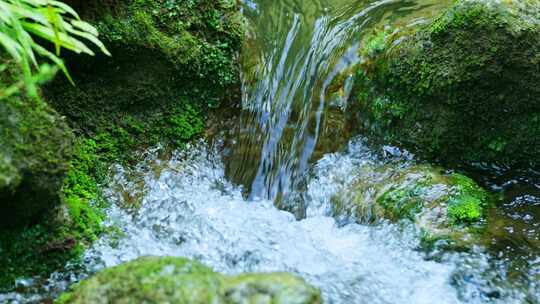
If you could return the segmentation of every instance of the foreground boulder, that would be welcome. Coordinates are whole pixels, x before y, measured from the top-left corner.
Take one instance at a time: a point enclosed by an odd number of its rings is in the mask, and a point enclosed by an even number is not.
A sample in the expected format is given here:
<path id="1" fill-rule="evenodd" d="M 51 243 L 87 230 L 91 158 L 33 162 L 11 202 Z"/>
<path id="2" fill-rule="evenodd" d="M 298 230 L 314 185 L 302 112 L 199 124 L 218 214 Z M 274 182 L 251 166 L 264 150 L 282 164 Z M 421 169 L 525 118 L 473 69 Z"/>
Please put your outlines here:
<path id="1" fill-rule="evenodd" d="M 385 29 L 375 32 L 364 40 L 362 54 L 364 61 L 357 75 L 357 97 L 361 108 L 359 112 L 362 130 L 384 142 L 404 147 L 430 160 L 438 160 L 448 164 L 485 162 L 527 166 L 540 164 L 540 54 L 540 0 L 512 1 L 461 0 L 428 25 L 416 25 L 398 30 Z"/>
<path id="2" fill-rule="evenodd" d="M 87 304 L 98 303 L 197 303 L 205 304 L 212 303 L 291 304 L 314 304 L 321 303 L 319 291 L 295 276 L 283 273 L 253 274 L 246 274 L 232 277 L 224 276 L 197 262 L 182 258 L 173 258 L 145 257 L 129 263 L 105 270 L 76 286 L 72 292 L 62 295 L 55 303 L 83 303 Z"/>
<path id="3" fill-rule="evenodd" d="M 72 153 L 73 134 L 63 119 L 51 108 L 39 100 L 27 100 L 17 97 L 12 97 L 0 101 L 0 227 L 16 225 L 20 226 L 26 224 L 44 212 L 60 202 L 60 192 L 69 164 Z"/>
<path id="4" fill-rule="evenodd" d="M 446 174 L 442 169 L 426 165 L 403 167 L 388 166 L 378 167 L 367 165 L 359 169 L 353 185 L 334 196 L 332 200 L 334 213 L 338 216 L 352 216 L 362 223 L 369 223 L 387 219 L 393 221 L 405 220 L 414 223 L 415 227 L 423 234 L 423 241 L 448 241 L 455 245 L 463 245 L 474 239 L 471 231 L 481 226 L 486 214 L 485 209 L 489 206 L 492 199 L 491 195 L 466 176 L 455 173 Z"/>

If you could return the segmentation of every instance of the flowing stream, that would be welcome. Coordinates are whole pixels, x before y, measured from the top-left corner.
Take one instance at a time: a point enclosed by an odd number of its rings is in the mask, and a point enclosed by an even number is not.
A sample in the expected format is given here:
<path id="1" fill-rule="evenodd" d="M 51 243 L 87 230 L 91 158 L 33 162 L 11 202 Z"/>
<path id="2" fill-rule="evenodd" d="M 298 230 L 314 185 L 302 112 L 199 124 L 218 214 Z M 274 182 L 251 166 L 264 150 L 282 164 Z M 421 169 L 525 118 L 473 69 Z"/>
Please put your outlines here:
<path id="1" fill-rule="evenodd" d="M 343 120 L 350 106 L 346 102 L 351 92 L 351 79 L 347 68 L 361 60 L 357 53 L 361 37 L 371 29 L 390 23 L 407 24 L 423 22 L 448 5 L 449 1 L 281 0 L 245 0 L 243 7 L 250 26 L 249 36 L 242 55 L 243 75 L 242 110 L 234 129 L 192 144 L 182 151 L 167 153 L 158 147 L 141 153 L 141 162 L 133 168 L 113 166 L 107 192 L 112 203 L 106 224 L 115 228 L 86 251 L 83 265 L 67 265 L 66 270 L 55 274 L 44 284 L 36 284 L 33 279 L 20 280 L 18 292 L 0 295 L 0 302 L 38 302 L 48 295 L 53 295 L 89 274 L 145 255 L 182 256 L 196 259 L 223 273 L 262 271 L 288 271 L 299 275 L 321 290 L 326 303 L 540 303 L 540 255 L 530 250 L 538 240 L 540 214 L 532 209 L 540 207 L 539 191 L 533 180 L 515 183 L 528 185 L 510 196 L 499 219 L 510 214 L 521 224 L 504 228 L 522 227 L 513 243 L 495 242 L 498 252 L 479 247 L 467 252 L 422 252 L 417 249 L 420 237 L 412 227 L 405 224 L 384 222 L 374 225 L 359 225 L 348 218 L 332 218 L 330 199 L 337 192 L 353 182 L 355 171 L 364 166 L 405 166 L 414 162 L 413 156 L 391 147 L 385 147 L 380 151 L 371 151 L 363 137 L 351 138 Z M 509 268 L 516 268 L 519 279 L 511 279 Z M 521 248 L 528 254 L 511 254 Z M 493 186 L 507 187 L 507 180 Z"/>

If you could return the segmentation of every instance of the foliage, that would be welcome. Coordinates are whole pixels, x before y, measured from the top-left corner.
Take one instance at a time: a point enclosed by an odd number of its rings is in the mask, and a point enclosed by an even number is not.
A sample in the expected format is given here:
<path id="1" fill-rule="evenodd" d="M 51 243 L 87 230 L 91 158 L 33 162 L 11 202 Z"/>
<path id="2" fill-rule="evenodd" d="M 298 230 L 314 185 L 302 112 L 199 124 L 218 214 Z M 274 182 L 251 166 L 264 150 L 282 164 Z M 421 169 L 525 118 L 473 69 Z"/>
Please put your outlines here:
<path id="1" fill-rule="evenodd" d="M 61 1 L 49 0 L 0 0 L 0 44 L 12 60 L 19 66 L 23 76 L 21 80 L 0 89 L 0 99 L 7 98 L 24 88 L 30 97 L 38 97 L 37 90 L 37 84 L 50 80 L 55 73 L 55 68 L 46 62 L 42 62 L 41 58 L 45 58 L 62 71 L 71 82 L 71 78 L 63 62 L 59 57 L 62 48 L 73 52 L 94 55 L 94 52 L 82 41 L 88 41 L 101 49 L 104 53 L 109 54 L 102 42 L 97 38 L 98 34 L 96 29 L 88 23 L 81 20 L 76 12 L 69 6 Z M 52 52 L 40 44 L 40 41 L 47 41 L 53 43 L 56 51 Z M 8 67 L 2 64 L 0 71 L 4 71 Z"/>

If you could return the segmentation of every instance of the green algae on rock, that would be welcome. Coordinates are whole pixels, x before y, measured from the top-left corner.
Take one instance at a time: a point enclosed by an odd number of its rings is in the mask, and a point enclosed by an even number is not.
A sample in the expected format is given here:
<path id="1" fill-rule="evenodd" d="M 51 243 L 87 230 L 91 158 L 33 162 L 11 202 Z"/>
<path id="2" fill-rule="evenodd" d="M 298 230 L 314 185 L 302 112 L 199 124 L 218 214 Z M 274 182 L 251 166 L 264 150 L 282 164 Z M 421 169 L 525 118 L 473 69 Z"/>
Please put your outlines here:
<path id="1" fill-rule="evenodd" d="M 314 304 L 321 303 L 319 291 L 306 283 L 301 279 L 285 273 L 245 274 L 231 277 L 222 275 L 199 263 L 183 258 L 161 257 L 143 257 L 131 262 L 112 268 L 107 269 L 76 285 L 71 291 L 60 296 L 56 303 L 60 304 L 79 303 L 135 303 L 139 302 L 156 303 L 245 303 L 261 304 L 265 303 L 286 304 Z"/>
<path id="2" fill-rule="evenodd" d="M 499 1 L 461 0 L 429 24 L 409 26 L 398 30 L 384 29 L 364 38 L 362 53 L 363 63 L 357 73 L 356 97 L 361 106 L 359 114 L 363 131 L 382 141 L 406 148 L 429 160 L 436 160 L 448 164 L 477 163 L 502 163 L 519 166 L 537 165 L 540 161 L 540 104 L 540 3 L 536 0 L 520 1 Z"/>
<path id="3" fill-rule="evenodd" d="M 468 177 L 457 173 L 445 173 L 442 169 L 426 165 L 421 165 L 401 167 L 373 167 L 367 164 L 360 169 L 353 185 L 334 196 L 332 200 L 335 215 L 342 215 L 353 216 L 357 221 L 366 223 L 387 219 L 394 221 L 405 220 L 413 222 L 418 230 L 423 233 L 425 240 L 447 240 L 459 243 L 467 242 L 472 236 L 469 232 L 482 226 L 486 209 L 491 204 L 492 196 Z"/>

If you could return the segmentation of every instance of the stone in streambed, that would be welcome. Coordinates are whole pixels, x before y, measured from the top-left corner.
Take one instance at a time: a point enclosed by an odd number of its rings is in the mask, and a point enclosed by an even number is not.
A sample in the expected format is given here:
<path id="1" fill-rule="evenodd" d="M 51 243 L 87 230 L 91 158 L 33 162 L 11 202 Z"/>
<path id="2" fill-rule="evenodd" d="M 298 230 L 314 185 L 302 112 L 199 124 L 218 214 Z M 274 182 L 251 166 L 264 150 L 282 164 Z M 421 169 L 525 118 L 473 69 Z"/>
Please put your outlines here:
<path id="1" fill-rule="evenodd" d="M 486 209 L 493 198 L 488 192 L 476 184 L 472 179 L 457 173 L 445 173 L 442 169 L 427 165 L 421 165 L 401 167 L 392 167 L 388 165 L 380 167 L 368 165 L 359 168 L 354 184 L 339 193 L 332 198 L 334 212 L 336 216 L 353 216 L 359 223 L 370 223 L 386 219 L 393 221 L 405 220 L 413 223 L 416 228 L 423 233 L 423 241 L 429 241 L 446 240 L 458 245 L 466 244 L 475 238 L 474 230 L 482 226 Z"/>

